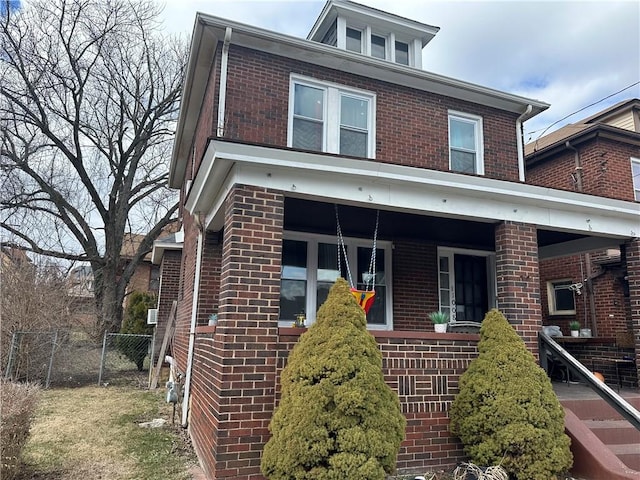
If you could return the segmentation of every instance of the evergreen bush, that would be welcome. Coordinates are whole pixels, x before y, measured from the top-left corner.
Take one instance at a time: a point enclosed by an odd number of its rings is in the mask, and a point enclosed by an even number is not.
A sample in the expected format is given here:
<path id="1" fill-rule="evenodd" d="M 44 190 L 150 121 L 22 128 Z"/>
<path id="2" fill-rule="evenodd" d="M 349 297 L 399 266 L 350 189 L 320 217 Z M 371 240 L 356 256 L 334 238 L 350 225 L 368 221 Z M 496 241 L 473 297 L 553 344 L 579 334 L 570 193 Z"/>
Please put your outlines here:
<path id="1" fill-rule="evenodd" d="M 133 292 L 130 297 L 120 332 L 121 334 L 151 335 L 153 332 L 153 326 L 147 324 L 147 310 L 151 308 L 155 308 L 156 302 L 155 294 L 145 292 Z M 146 337 L 119 337 L 117 340 L 117 347 L 120 352 L 136 364 L 138 371 L 142 371 L 144 360 L 147 355 L 150 342 L 150 338 Z"/>
<path id="2" fill-rule="evenodd" d="M 501 312 L 495 309 L 487 313 L 480 330 L 479 355 L 460 378 L 459 392 L 450 408 L 450 431 L 460 438 L 468 455 L 474 463 L 487 466 L 500 464 L 517 480 L 552 480 L 571 467 L 573 459 L 569 449 L 570 439 L 564 432 L 564 411 L 552 388 L 551 383 L 544 370 L 537 365 L 535 358 Z"/>
<path id="3" fill-rule="evenodd" d="M 262 459 L 262 472 L 268 478 L 274 480 L 295 479 L 384 480 L 387 474 L 395 470 L 397 454 L 404 435 L 406 421 L 401 412 L 398 397 L 385 383 L 382 372 L 382 357 L 374 337 L 367 331 L 365 315 L 354 299 L 345 280 L 339 278 L 332 288 L 326 301 L 318 311 L 317 320 L 300 339 L 291 352 L 281 376 L 282 397 L 269 426 L 272 436 L 265 447 Z"/>

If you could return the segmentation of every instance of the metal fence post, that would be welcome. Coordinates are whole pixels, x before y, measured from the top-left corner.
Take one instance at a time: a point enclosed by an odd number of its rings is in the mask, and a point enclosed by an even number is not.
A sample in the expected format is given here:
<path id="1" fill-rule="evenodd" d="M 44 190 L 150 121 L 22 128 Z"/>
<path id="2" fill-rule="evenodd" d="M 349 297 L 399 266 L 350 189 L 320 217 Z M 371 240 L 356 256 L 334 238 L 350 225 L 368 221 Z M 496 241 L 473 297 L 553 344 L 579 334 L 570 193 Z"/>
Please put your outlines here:
<path id="1" fill-rule="evenodd" d="M 103 339 L 103 344 L 101 358 L 99 375 L 98 382 L 98 386 L 102 385 L 102 379 L 104 366 L 105 362 L 106 350 L 107 332 L 105 331 Z"/>
<path id="2" fill-rule="evenodd" d="M 54 333 L 50 358 L 49 363 L 45 388 L 49 388 L 52 368 L 53 366 L 53 361 L 58 338 L 58 330 L 56 329 Z"/>
<path id="3" fill-rule="evenodd" d="M 15 331 L 12 335 L 12 339 L 11 344 L 8 361 L 4 376 L 5 379 L 10 379 L 11 373 L 13 366 L 15 355 L 17 349 L 18 337 L 19 333 Z"/>

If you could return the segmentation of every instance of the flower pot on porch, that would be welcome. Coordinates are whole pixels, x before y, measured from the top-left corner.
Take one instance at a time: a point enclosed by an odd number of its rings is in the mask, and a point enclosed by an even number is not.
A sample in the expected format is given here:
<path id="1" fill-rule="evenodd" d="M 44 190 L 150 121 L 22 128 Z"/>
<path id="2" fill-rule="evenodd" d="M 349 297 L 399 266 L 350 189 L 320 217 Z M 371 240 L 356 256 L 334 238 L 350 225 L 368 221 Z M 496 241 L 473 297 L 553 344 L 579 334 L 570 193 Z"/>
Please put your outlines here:
<path id="1" fill-rule="evenodd" d="M 447 329 L 447 323 L 441 323 L 439 324 L 434 324 L 434 329 L 436 333 L 446 333 Z"/>

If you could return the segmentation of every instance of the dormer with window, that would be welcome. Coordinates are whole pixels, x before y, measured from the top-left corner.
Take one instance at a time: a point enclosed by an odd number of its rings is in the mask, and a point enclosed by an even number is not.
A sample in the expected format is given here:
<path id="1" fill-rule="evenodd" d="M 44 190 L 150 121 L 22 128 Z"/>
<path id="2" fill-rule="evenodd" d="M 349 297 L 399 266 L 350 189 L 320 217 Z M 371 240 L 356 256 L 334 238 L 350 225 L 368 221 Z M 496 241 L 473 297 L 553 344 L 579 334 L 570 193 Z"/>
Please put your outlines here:
<path id="1" fill-rule="evenodd" d="M 308 39 L 346 50 L 416 68 L 422 68 L 422 50 L 427 43 L 432 40 L 440 28 L 424 24 L 346 0 L 330 0 L 326 4 L 310 33 Z"/>

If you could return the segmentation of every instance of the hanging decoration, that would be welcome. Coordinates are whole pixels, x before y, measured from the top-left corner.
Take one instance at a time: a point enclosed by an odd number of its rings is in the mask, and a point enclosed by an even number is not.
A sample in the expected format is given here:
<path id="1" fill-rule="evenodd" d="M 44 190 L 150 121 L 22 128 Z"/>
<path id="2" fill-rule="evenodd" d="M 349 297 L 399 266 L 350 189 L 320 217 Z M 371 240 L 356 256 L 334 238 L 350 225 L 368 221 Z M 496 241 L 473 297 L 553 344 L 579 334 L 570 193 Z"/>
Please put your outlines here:
<path id="1" fill-rule="evenodd" d="M 363 275 L 364 285 L 364 290 L 358 289 L 353 281 L 350 268 L 345 244 L 339 219 L 338 207 L 336 203 L 335 207 L 338 243 L 338 271 L 341 272 L 341 258 L 344 257 L 347 274 L 351 292 L 358 304 L 367 315 L 375 300 L 376 259 L 377 243 L 377 237 L 379 222 L 379 209 L 376 214 L 376 221 L 373 240 L 373 244 L 368 273 Z"/>

